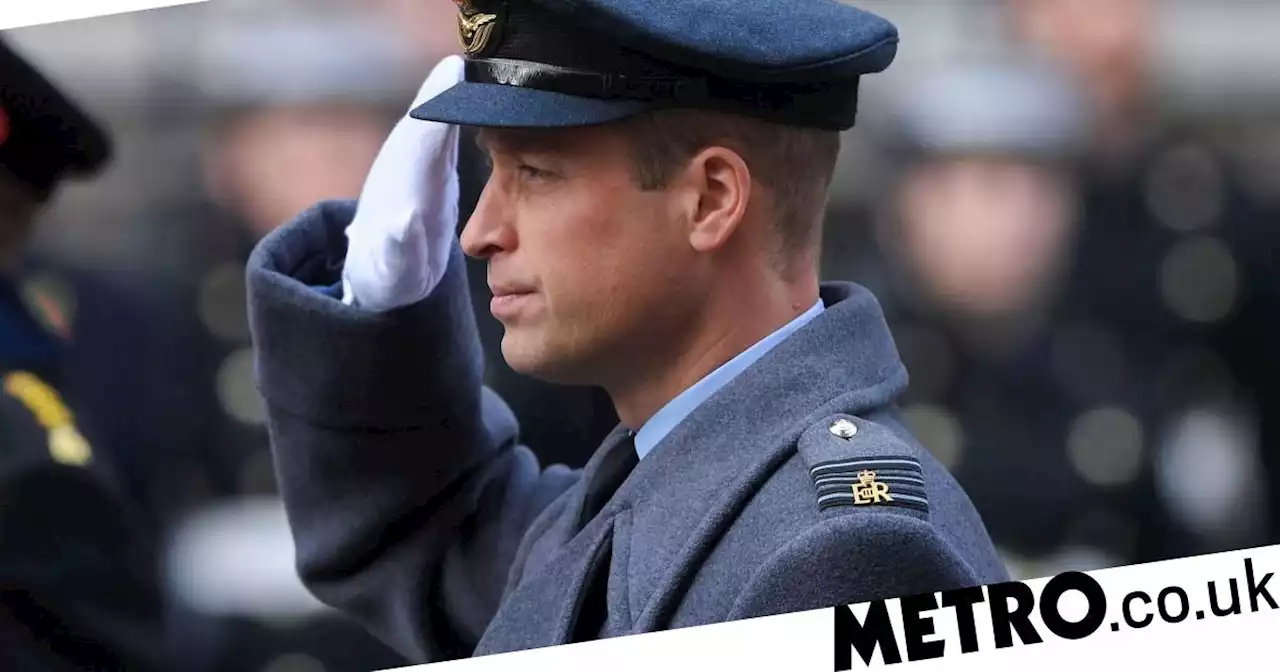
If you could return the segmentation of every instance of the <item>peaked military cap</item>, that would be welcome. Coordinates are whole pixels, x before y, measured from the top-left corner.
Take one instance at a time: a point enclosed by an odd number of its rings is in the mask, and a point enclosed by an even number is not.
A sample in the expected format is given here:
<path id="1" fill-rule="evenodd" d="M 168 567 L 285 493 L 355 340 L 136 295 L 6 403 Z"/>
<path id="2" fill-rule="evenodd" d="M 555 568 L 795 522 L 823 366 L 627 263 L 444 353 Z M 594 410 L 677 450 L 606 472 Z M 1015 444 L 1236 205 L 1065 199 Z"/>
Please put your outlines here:
<path id="1" fill-rule="evenodd" d="M 68 177 L 88 176 L 100 170 L 110 158 L 110 142 L 104 129 L 96 123 L 36 68 L 0 39 L 0 174 L 5 174 L 30 187 L 41 201 L 47 199 L 59 182 Z"/>
<path id="2" fill-rule="evenodd" d="M 454 0 L 459 6 L 458 31 L 466 57 L 465 80 L 412 111 L 419 119 L 474 126 L 539 128 L 583 126 L 615 121 L 661 107 L 707 109 L 747 115 L 788 125 L 829 130 L 845 130 L 855 125 L 860 77 L 887 69 L 897 54 L 898 30 L 887 20 L 835 0 Z"/>

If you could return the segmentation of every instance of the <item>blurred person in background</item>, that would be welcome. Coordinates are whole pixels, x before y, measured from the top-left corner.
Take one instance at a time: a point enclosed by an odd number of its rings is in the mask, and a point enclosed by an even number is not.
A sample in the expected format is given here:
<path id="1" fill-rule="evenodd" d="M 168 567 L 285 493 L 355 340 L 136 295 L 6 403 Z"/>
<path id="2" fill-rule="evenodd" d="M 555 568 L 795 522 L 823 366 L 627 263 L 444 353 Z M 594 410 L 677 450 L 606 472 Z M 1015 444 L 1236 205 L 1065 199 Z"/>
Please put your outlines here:
<path id="1" fill-rule="evenodd" d="M 103 129 L 32 65 L 0 39 L 0 257 L 4 276 L 0 281 L 0 372 L 3 376 L 3 393 L 0 397 L 0 540 L 0 668 L 7 670 L 138 670 L 171 669 L 165 605 L 149 535 L 116 481 L 117 473 L 111 455 L 83 435 L 77 416 L 64 401 L 61 389 L 67 325 L 44 297 L 27 291 L 23 280 L 27 242 L 39 216 L 66 180 L 96 175 L 110 161 L 111 141 Z M 190 660 L 190 669 L 198 669 L 199 661 Z"/>
<path id="2" fill-rule="evenodd" d="M 222 238 L 215 255 L 206 252 L 198 270 L 200 280 L 190 300 L 192 318 L 199 318 L 202 334 L 210 350 L 200 384 L 206 393 L 208 411 L 219 414 L 220 440 L 214 454 L 221 463 L 209 474 L 213 497 L 274 494 L 274 482 L 258 398 L 247 359 L 248 333 L 243 278 L 244 261 L 257 241 L 289 218 L 287 212 L 315 199 L 356 194 L 386 131 L 383 115 L 377 104 L 317 94 L 313 99 L 224 105 L 212 100 L 219 112 L 201 148 L 202 175 L 209 231 L 192 231 L 191 245 L 208 238 Z"/>
<path id="3" fill-rule="evenodd" d="M 225 24 L 194 18 L 199 34 L 173 67 L 190 74 L 182 88 L 166 85 L 158 96 L 129 101 L 128 113 L 158 122 L 121 141 L 121 152 L 147 165 L 122 186 L 142 190 L 134 228 L 139 259 L 109 259 L 88 273 L 72 259 L 59 259 L 59 277 L 73 278 L 76 371 L 70 376 L 77 389 L 106 408 L 104 427 L 130 447 L 120 472 L 164 536 L 162 573 L 185 659 L 211 672 L 378 669 L 401 665 L 404 661 L 359 628 L 306 595 L 297 580 L 290 537 L 274 493 L 274 477 L 249 359 L 242 262 L 258 238 L 273 229 L 272 219 L 300 202 L 349 193 L 349 175 L 355 170 L 357 191 L 372 158 L 360 156 L 370 134 L 376 151 L 386 131 L 377 91 L 384 83 L 370 74 L 352 82 L 351 70 L 290 58 L 291 40 L 322 39 L 346 44 L 342 58 L 357 69 L 369 66 L 357 30 L 331 30 L 323 15 L 305 21 Z M 202 8 L 174 10 L 199 16 Z"/>
<path id="4" fill-rule="evenodd" d="M 1267 541 L 1266 482 L 1278 473 L 1262 466 L 1277 454 L 1272 420 L 1278 374 L 1267 345 L 1276 341 L 1276 240 L 1263 209 L 1246 199 L 1228 159 L 1215 149 L 1202 120 L 1182 118 L 1161 107 L 1148 66 L 1155 4 L 1138 0 L 1007 0 L 1009 23 L 1034 58 L 1014 52 L 1001 67 L 964 66 L 941 73 L 908 96 L 899 112 L 901 174 L 877 226 L 878 248 L 843 269 L 883 295 L 913 381 L 907 413 L 912 425 L 967 486 L 1006 553 L 1029 575 L 1155 560 Z"/>
<path id="5" fill-rule="evenodd" d="M 1153 66 L 1157 47 L 1155 27 L 1169 4 L 1158 0 L 1004 0 L 1008 24 L 1022 49 L 1063 69 L 1087 97 L 1093 119 L 1073 175 L 1080 185 L 1079 230 L 1067 301 L 1095 337 L 1072 364 L 1079 373 L 1118 380 L 1133 376 L 1154 384 L 1146 403 L 1161 409 L 1163 422 L 1142 427 L 1153 446 L 1146 456 L 1155 466 L 1160 499 L 1209 551 L 1280 538 L 1280 359 L 1271 354 L 1280 330 L 1280 232 L 1273 226 L 1278 214 L 1246 189 L 1239 165 L 1214 134 L 1214 122 L 1231 122 L 1229 100 L 1212 113 L 1220 118 L 1193 118 L 1164 106 Z"/>
<path id="6" fill-rule="evenodd" d="M 1148 380 L 1140 374 L 1122 380 L 1115 348 L 1126 347 L 1141 355 L 1146 346 L 1136 342 L 1115 343 L 1112 335 L 1068 303 L 1079 235 L 1079 185 L 1073 173 L 1091 116 L 1080 92 L 1052 68 L 973 62 L 943 69 L 910 90 L 897 112 L 895 158 L 901 171 L 874 231 L 878 244 L 848 270 L 882 296 L 912 381 L 904 414 L 912 427 L 966 487 L 1017 574 L 1035 575 L 1068 569 L 1088 569 L 1187 554 L 1196 548 L 1156 502 L 1148 454 L 1155 437 L 1143 432 L 1163 417 L 1148 402 Z"/>
<path id="7" fill-rule="evenodd" d="M 344 94 L 341 80 L 295 71 L 290 91 L 283 84 L 278 97 L 236 96 L 208 100 L 211 118 L 200 153 L 201 198 L 186 207 L 202 212 L 199 218 L 186 217 L 188 254 L 195 262 L 185 304 L 187 369 L 193 396 L 201 401 L 188 412 L 203 419 L 206 449 L 202 460 L 188 460 L 175 467 L 202 486 L 199 499 L 170 503 L 179 509 L 169 559 L 172 585 L 184 603 L 217 620 L 222 629 L 218 670 L 269 669 L 287 665 L 309 670 L 379 669 L 402 665 L 404 661 L 355 625 L 305 596 L 297 580 L 290 537 L 278 504 L 266 430 L 248 351 L 248 330 L 243 279 L 244 262 L 255 243 L 287 219 L 289 213 L 315 200 L 356 194 L 387 130 L 380 99 Z"/>
<path id="8" fill-rule="evenodd" d="M 1103 149 L 1114 158 L 1141 145 L 1161 112 L 1150 75 L 1149 61 L 1155 46 L 1153 25 L 1158 16 L 1161 0 L 1002 0 L 1008 28 L 1020 46 L 1062 68 L 1089 101 L 1094 112 L 1092 138 L 1086 141 L 1095 150 Z"/>

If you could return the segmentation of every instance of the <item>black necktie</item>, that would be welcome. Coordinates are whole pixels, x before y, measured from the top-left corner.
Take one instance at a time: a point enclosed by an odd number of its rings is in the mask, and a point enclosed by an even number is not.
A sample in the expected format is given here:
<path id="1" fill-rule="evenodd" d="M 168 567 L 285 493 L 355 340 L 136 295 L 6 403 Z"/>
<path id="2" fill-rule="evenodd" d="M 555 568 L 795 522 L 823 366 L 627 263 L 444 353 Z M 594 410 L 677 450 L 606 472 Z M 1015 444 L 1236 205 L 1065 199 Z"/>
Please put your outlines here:
<path id="1" fill-rule="evenodd" d="M 633 433 L 628 433 L 626 437 L 608 453 L 604 456 L 585 489 L 584 502 L 578 528 L 581 529 L 595 517 L 605 505 L 639 462 L 639 457 L 635 447 Z"/>

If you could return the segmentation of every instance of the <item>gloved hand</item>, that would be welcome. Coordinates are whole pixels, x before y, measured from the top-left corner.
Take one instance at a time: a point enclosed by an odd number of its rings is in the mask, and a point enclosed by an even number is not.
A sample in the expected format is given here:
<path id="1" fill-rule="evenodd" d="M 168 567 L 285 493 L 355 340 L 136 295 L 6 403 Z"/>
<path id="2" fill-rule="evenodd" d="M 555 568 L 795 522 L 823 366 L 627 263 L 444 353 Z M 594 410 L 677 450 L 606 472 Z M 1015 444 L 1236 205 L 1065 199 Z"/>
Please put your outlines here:
<path id="1" fill-rule="evenodd" d="M 425 298 L 440 281 L 446 270 L 457 225 L 459 190 L 457 172 L 459 127 L 414 119 L 406 115 L 396 125 L 377 156 L 364 185 L 353 221 L 347 229 L 348 250 L 343 273 L 343 302 L 375 311 L 386 311 L 416 303 Z M 433 69 L 418 93 L 411 110 L 463 79 L 463 59 L 450 55 Z"/>

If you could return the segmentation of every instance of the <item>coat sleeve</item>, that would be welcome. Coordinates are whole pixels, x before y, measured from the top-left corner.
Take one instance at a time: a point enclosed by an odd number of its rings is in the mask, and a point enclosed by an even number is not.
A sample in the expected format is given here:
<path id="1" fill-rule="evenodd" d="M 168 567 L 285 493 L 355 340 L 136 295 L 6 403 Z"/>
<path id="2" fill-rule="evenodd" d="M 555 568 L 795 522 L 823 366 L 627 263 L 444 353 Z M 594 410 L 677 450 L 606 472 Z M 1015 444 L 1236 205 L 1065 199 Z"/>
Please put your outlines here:
<path id="1" fill-rule="evenodd" d="M 531 451 L 519 443 L 516 419 L 499 397 L 482 385 L 482 358 L 461 255 L 456 245 L 443 281 L 421 303 L 392 312 L 376 313 L 349 306 L 318 289 L 336 284 L 345 252 L 345 230 L 355 212 L 353 202 L 323 203 L 265 239 L 251 256 L 247 280 L 259 386 L 265 398 L 277 474 L 295 540 L 300 577 L 319 599 L 353 616 L 412 661 L 433 662 L 469 655 L 495 612 L 522 539 L 536 517 L 578 480 L 578 472 L 564 467 L 542 468 Z"/>
<path id="2" fill-rule="evenodd" d="M 736 601 L 729 620 L 743 619 L 791 613 L 982 585 L 977 575 L 928 523 L 913 517 L 879 512 L 828 518 L 778 550 L 755 571 Z"/>
<path id="3" fill-rule="evenodd" d="M 24 407 L 6 395 L 0 399 L 5 445 L 0 446 L 0 670 L 176 670 L 166 630 L 166 610 L 152 545 L 135 524 L 126 505 L 93 462 L 60 462 L 52 458 L 48 433 Z"/>

